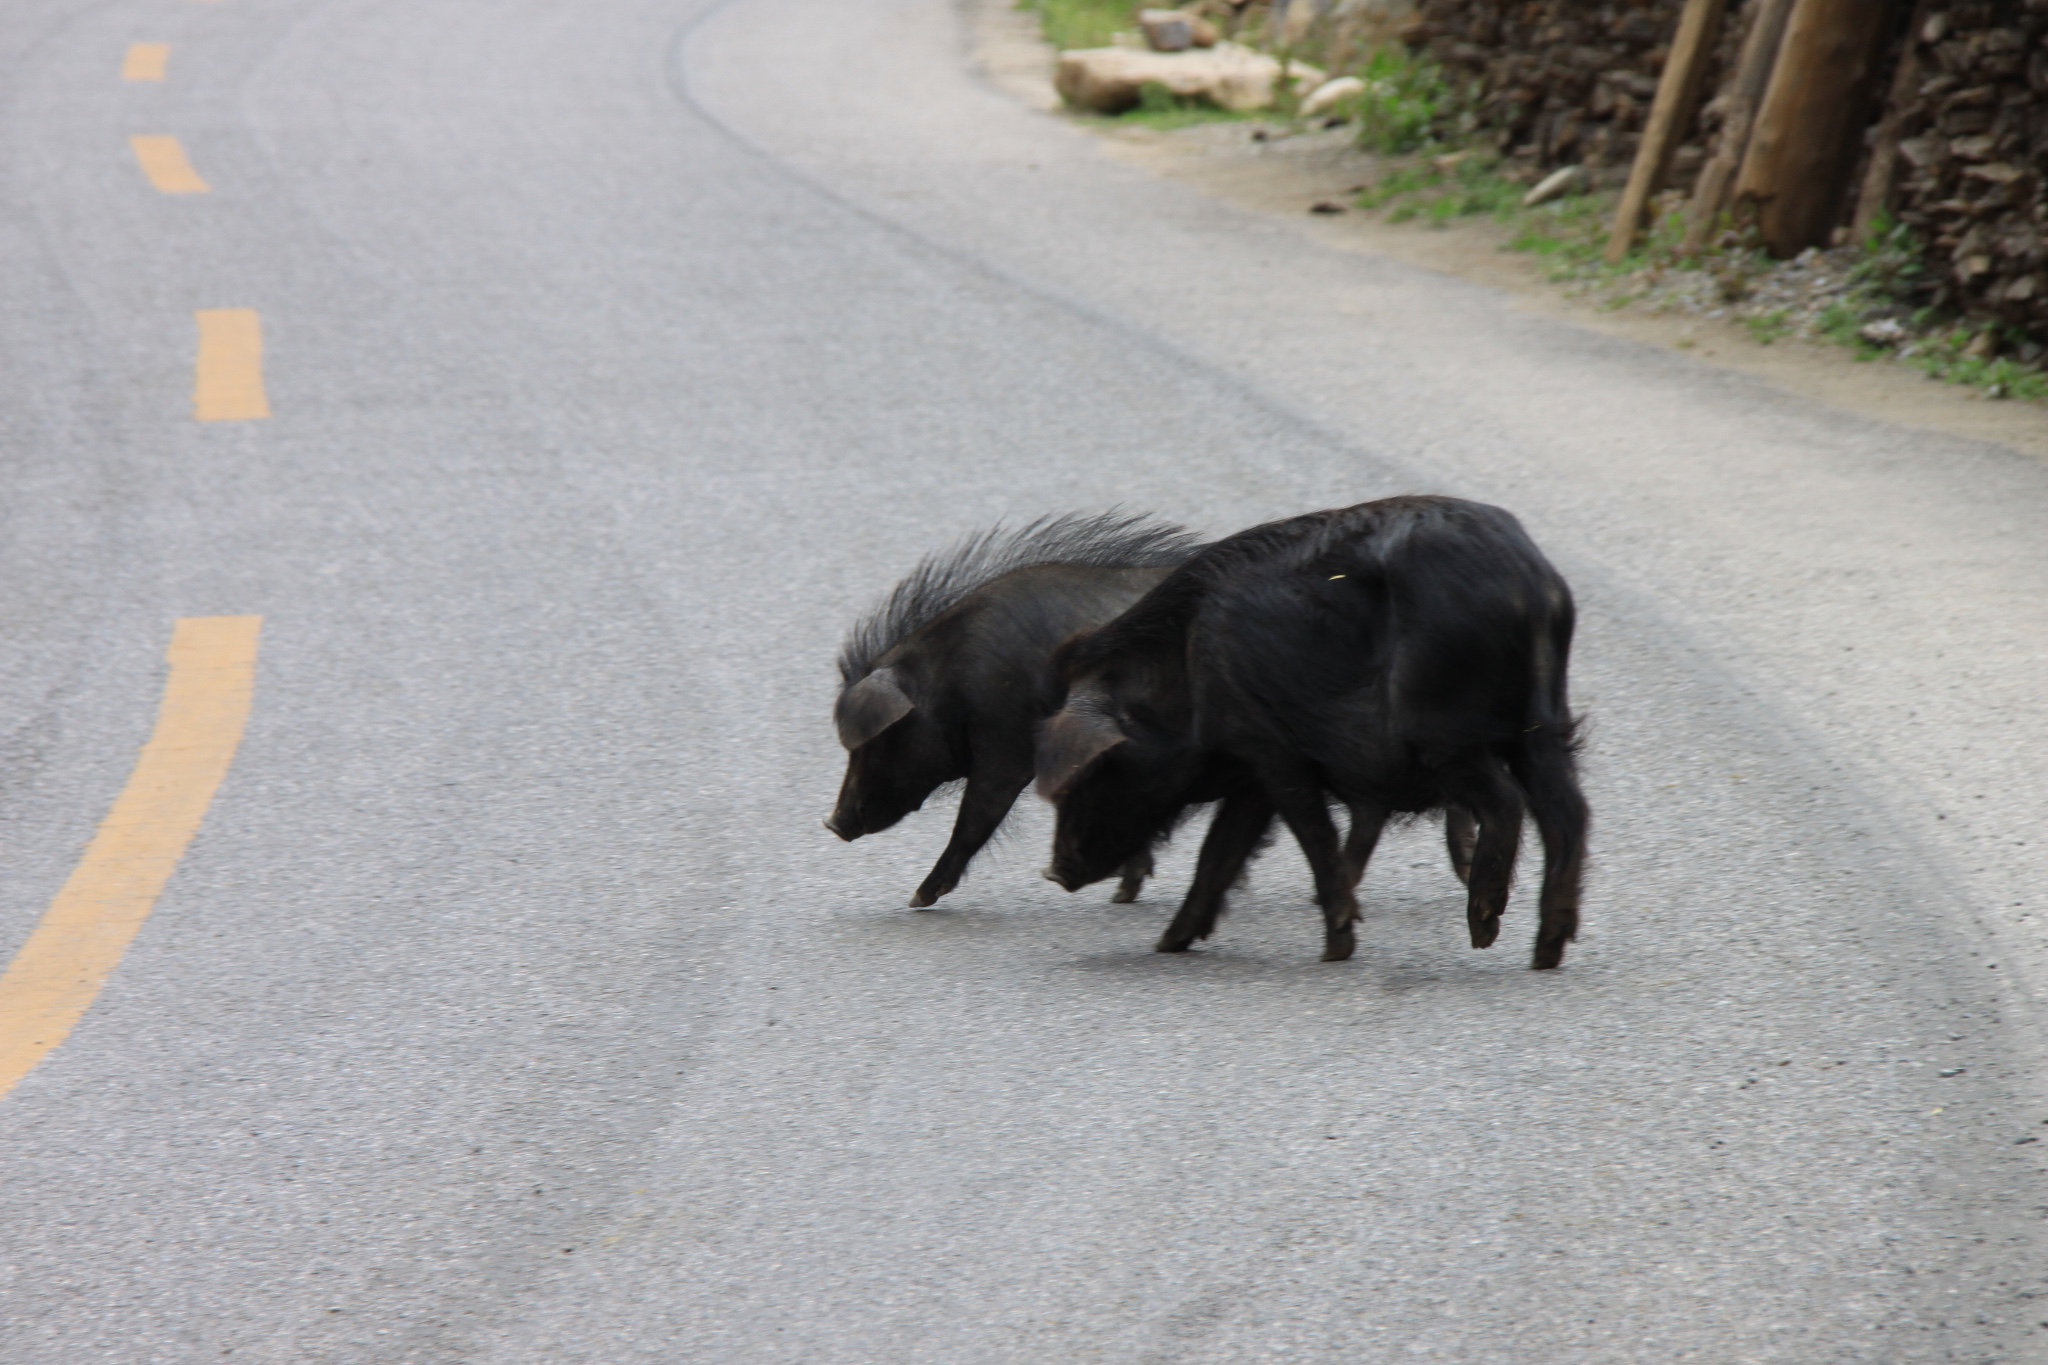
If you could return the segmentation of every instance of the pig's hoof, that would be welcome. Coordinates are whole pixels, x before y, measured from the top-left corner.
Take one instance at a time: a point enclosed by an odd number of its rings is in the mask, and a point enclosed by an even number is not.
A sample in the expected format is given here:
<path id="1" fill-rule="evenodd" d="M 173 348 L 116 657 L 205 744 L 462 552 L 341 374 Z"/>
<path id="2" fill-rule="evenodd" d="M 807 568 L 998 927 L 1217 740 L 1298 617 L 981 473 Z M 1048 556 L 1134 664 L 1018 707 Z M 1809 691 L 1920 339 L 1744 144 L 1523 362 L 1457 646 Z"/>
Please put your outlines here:
<path id="1" fill-rule="evenodd" d="M 1111 902 L 1115 904 L 1129 904 L 1137 901 L 1140 889 L 1137 885 L 1125 884 L 1119 886 L 1111 898 Z"/>
<path id="2" fill-rule="evenodd" d="M 1188 951 L 1194 941 L 1193 935 L 1178 934 L 1170 931 L 1155 944 L 1155 951 L 1162 953 L 1182 953 Z"/>
<path id="3" fill-rule="evenodd" d="M 1342 931 L 1327 934 L 1325 948 L 1321 959 L 1326 962 L 1341 962 L 1351 958 L 1355 950 L 1355 932 L 1347 925 Z"/>
<path id="4" fill-rule="evenodd" d="M 1499 916 L 1495 916 L 1473 922 L 1469 925 L 1472 946 L 1476 949 L 1490 948 L 1497 939 L 1500 931 L 1501 921 Z"/>
<path id="5" fill-rule="evenodd" d="M 935 889 L 928 886 L 920 887 L 907 904 L 914 909 L 925 909 L 930 907 L 951 888 Z"/>

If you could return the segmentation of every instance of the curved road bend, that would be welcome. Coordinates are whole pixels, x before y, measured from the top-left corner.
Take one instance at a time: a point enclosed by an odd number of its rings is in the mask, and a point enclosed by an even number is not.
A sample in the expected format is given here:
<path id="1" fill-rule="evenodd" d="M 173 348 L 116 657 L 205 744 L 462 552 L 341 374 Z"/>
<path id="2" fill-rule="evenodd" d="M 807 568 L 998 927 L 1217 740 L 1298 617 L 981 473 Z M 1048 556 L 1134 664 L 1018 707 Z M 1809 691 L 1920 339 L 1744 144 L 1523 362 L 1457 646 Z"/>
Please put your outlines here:
<path id="1" fill-rule="evenodd" d="M 1730 375 L 1514 312 L 1491 292 L 1352 253 L 1109 164 L 1086 136 L 998 97 L 967 68 L 961 22 L 942 0 L 294 0 L 0 0 L 0 840 L 0 949 L 13 960 L 63 893 L 151 734 L 176 621 L 262 617 L 248 728 L 202 827 L 96 1002 L 0 1104 L 0 1359 L 41 1362 L 1205 1361 L 2038 1361 L 2047 1350 L 2043 1056 L 2048 471 L 2032 459 L 1807 406 Z M 1359 958 L 1322 966 L 1298 856 L 1276 846 L 1210 948 L 1176 960 L 1146 951 L 1189 864 L 1191 834 L 1136 908 L 1043 884 L 1039 810 L 933 914 L 902 906 L 943 836 L 943 809 L 849 849 L 818 829 L 837 778 L 829 660 L 845 622 L 927 548 L 994 519 L 1122 501 L 1214 530 L 1401 490 L 1447 490 L 1513 506 L 1576 583 L 1597 854 L 1585 936 L 1558 975 L 1525 970 L 1531 911 L 1519 897 L 1499 951 L 1475 955 L 1429 829 L 1394 836 L 1372 870 Z"/>

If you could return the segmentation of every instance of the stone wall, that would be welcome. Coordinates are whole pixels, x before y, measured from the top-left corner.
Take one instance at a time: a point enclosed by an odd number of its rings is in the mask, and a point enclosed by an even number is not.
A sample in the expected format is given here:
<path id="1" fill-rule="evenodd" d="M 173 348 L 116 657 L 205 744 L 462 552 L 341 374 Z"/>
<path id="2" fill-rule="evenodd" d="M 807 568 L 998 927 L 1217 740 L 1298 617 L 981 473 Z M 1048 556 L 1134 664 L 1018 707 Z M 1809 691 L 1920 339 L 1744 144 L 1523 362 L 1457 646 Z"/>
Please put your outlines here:
<path id="1" fill-rule="evenodd" d="M 1610 181 L 1627 176 L 1684 0 L 1422 0 L 1419 17 L 1406 36 L 1454 77 L 1475 88 L 1479 126 L 1504 152 L 1544 168 L 1580 162 Z M 1674 184 L 1687 185 L 1706 155 L 1698 125 L 1677 157 Z M 1704 88 L 1714 90 L 1732 53 L 1739 23 L 1727 24 Z"/>
<path id="2" fill-rule="evenodd" d="M 1920 77 L 1900 110 L 1899 177 L 1891 200 L 1896 216 L 1914 229 L 1926 246 L 1935 303 L 2006 321 L 2038 337 L 2048 337 L 2048 53 L 2048 0 L 2000 0 L 1996 3 L 1945 3 L 1935 0 L 1910 38 Z"/>

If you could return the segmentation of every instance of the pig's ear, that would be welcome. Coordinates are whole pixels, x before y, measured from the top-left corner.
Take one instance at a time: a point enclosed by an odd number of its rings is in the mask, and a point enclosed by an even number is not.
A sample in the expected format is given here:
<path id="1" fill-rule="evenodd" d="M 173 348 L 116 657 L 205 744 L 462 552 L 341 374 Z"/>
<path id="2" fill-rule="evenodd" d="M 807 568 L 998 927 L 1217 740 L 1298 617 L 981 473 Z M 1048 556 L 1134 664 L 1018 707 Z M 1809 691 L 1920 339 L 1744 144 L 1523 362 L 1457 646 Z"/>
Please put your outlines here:
<path id="1" fill-rule="evenodd" d="M 1041 798 L 1057 803 L 1078 779 L 1104 753 L 1129 739 L 1109 713 L 1106 696 L 1092 692 L 1077 692 L 1061 711 L 1048 720 L 1039 731 L 1035 753 L 1036 789 Z"/>
<path id="2" fill-rule="evenodd" d="M 892 667 L 884 667 L 875 670 L 842 693 L 835 708 L 835 721 L 841 744 L 850 752 L 865 744 L 902 719 L 914 709 L 914 703 L 901 686 Z"/>

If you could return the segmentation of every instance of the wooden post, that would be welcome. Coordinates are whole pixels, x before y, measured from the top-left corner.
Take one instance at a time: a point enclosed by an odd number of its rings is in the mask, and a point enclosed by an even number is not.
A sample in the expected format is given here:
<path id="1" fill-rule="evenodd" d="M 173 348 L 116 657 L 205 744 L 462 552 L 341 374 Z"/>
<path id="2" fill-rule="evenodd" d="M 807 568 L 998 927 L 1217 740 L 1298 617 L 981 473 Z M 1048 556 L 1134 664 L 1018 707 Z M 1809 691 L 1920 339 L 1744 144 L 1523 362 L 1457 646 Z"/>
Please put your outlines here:
<path id="1" fill-rule="evenodd" d="M 1852 234 L 1858 242 L 1867 237 L 1874 222 L 1888 208 L 1896 172 L 1902 117 L 1919 84 L 1921 70 L 1919 56 L 1920 34 L 1930 11 L 1930 0 L 1917 0 L 1913 11 L 1859 196 L 1852 222 Z"/>
<path id="2" fill-rule="evenodd" d="M 1826 244 L 1836 223 L 1868 107 L 1871 68 L 1881 49 L 1891 9 L 1890 0 L 1795 0 L 1781 48 L 1736 185 L 1736 200 L 1754 202 L 1763 243 L 1775 255 L 1788 258 L 1808 246 Z"/>
<path id="3" fill-rule="evenodd" d="M 1630 249 L 1651 196 L 1661 187 L 1696 106 L 1702 76 L 1725 5 L 1725 0 L 1687 0 L 1658 88 L 1605 253 L 1608 263 L 1618 263 Z"/>
<path id="4" fill-rule="evenodd" d="M 1723 210 L 1747 149 L 1757 109 L 1763 98 L 1779 51 L 1793 0 L 1757 0 L 1757 8 L 1739 55 L 1733 82 L 1727 88 L 1727 105 L 1713 154 L 1702 168 L 1688 210 L 1688 222 L 1682 250 L 1688 256 L 1701 253 Z"/>

